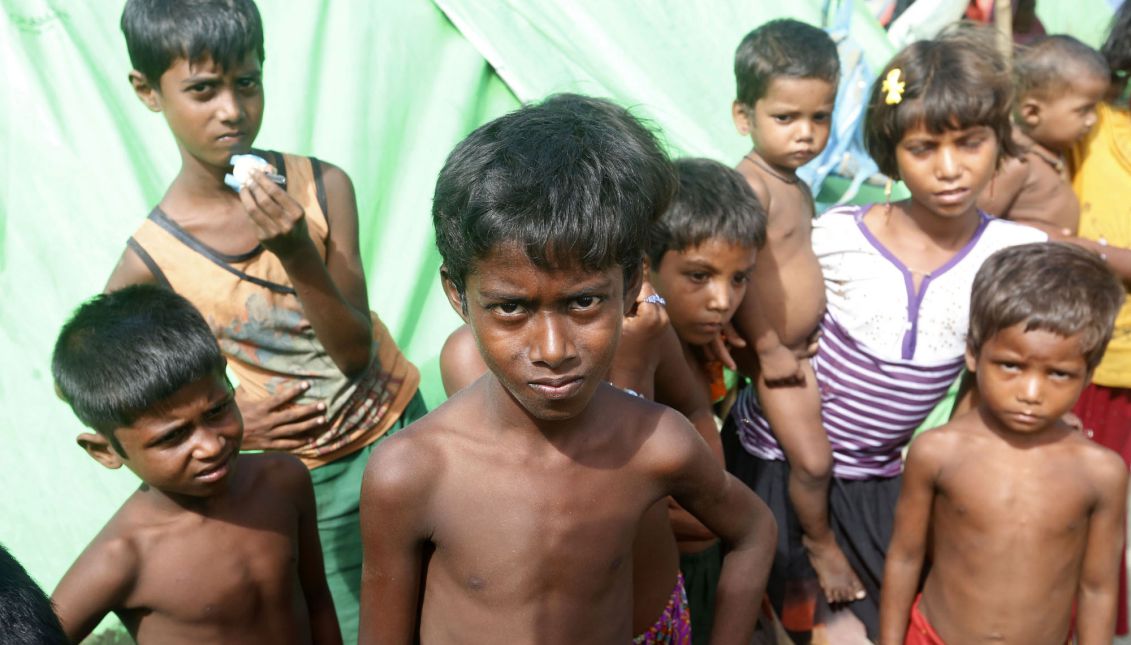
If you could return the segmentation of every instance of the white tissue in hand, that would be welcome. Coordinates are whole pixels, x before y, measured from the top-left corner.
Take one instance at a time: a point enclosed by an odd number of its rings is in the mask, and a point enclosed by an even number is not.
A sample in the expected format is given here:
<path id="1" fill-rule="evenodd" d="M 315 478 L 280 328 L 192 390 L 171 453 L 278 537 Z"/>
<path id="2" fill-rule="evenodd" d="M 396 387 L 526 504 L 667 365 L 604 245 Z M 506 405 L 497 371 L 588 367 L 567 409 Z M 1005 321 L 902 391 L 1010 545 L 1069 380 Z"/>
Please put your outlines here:
<path id="1" fill-rule="evenodd" d="M 277 174 L 274 168 L 265 160 L 257 155 L 249 154 L 240 154 L 231 156 L 231 162 L 233 169 L 231 173 L 225 175 L 224 183 L 237 192 L 251 180 L 251 175 L 254 170 L 262 169 L 270 179 L 278 184 L 284 184 L 285 180 L 282 176 Z"/>

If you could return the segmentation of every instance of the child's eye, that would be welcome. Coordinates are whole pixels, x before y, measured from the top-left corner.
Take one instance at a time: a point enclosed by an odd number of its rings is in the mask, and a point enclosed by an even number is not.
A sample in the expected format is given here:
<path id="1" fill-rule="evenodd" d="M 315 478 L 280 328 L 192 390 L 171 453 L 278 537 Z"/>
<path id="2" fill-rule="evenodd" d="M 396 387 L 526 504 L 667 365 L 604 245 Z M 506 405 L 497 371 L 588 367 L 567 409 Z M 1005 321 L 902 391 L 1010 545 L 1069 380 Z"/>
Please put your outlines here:
<path id="1" fill-rule="evenodd" d="M 748 282 L 749 276 L 746 272 L 734 274 L 733 283 L 736 285 L 742 285 Z"/>
<path id="2" fill-rule="evenodd" d="M 686 274 L 688 279 L 692 282 L 697 284 L 706 282 L 710 276 L 705 272 L 700 272 L 691 272 Z"/>
<path id="3" fill-rule="evenodd" d="M 191 93 L 200 94 L 207 92 L 211 89 L 211 85 L 207 83 L 198 83 L 188 87 L 188 91 Z"/>
<path id="4" fill-rule="evenodd" d="M 966 148 L 971 149 L 975 149 L 980 148 L 985 141 L 986 141 L 986 137 L 974 137 L 963 140 L 961 144 Z"/>
<path id="5" fill-rule="evenodd" d="M 590 309 L 595 307 L 599 303 L 600 299 L 596 296 L 581 296 L 574 299 L 575 308 L 580 309 Z"/>
<path id="6" fill-rule="evenodd" d="M 822 123 L 826 122 L 830 120 L 830 114 L 822 112 L 814 114 L 813 119 L 815 122 Z"/>
<path id="7" fill-rule="evenodd" d="M 505 316 L 513 316 L 518 315 L 521 311 L 521 304 L 510 302 L 503 303 L 498 303 L 489 307 L 498 314 Z"/>
<path id="8" fill-rule="evenodd" d="M 190 425 L 186 424 L 175 428 L 160 437 L 153 445 L 160 446 L 173 446 L 179 444 L 189 435 Z"/>
<path id="9" fill-rule="evenodd" d="M 783 124 L 788 123 L 792 121 L 792 115 L 774 115 L 771 117 L 775 122 Z"/>
<path id="10" fill-rule="evenodd" d="M 214 421 L 223 418 L 227 416 L 234 402 L 233 397 L 229 397 L 206 411 L 203 418 L 208 421 Z"/>
<path id="11" fill-rule="evenodd" d="M 252 77 L 248 77 L 246 78 L 242 78 L 237 81 L 237 86 L 241 89 L 253 89 L 257 88 L 259 84 L 259 79 Z"/>
<path id="12" fill-rule="evenodd" d="M 1016 363 L 1006 361 L 1002 361 L 998 363 L 1000 368 L 1004 371 L 1009 372 L 1014 372 L 1019 371 L 1020 365 Z"/>

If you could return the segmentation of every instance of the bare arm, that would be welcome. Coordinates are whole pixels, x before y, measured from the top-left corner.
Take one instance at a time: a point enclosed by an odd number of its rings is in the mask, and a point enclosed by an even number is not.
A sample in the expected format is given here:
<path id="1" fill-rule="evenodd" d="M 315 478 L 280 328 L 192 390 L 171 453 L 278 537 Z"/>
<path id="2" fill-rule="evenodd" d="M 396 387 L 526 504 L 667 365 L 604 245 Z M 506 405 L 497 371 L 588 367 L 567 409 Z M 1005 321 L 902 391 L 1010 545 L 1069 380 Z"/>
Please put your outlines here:
<path id="1" fill-rule="evenodd" d="M 896 506 L 893 533 L 886 557 L 881 598 L 881 612 L 880 645 L 902 645 L 908 625 L 911 608 L 916 595 L 925 556 L 937 474 L 937 448 L 931 440 L 937 438 L 928 434 L 919 437 L 913 442 L 906 462 L 899 499 Z"/>
<path id="2" fill-rule="evenodd" d="M 411 435 L 398 434 L 386 440 L 375 451 L 367 466 L 362 486 L 360 507 L 363 550 L 363 565 L 361 587 L 359 644 L 411 644 L 416 634 L 424 549 L 429 532 L 425 512 L 432 482 L 439 468 L 439 460 L 434 453 L 413 445 Z"/>
<path id="3" fill-rule="evenodd" d="M 488 369 L 480 354 L 470 327 L 465 324 L 453 331 L 446 340 L 440 352 L 440 362 L 441 376 L 446 395 L 450 397 L 460 390 L 466 387 L 488 372 Z"/>
<path id="4" fill-rule="evenodd" d="M 123 538 L 103 538 L 100 534 L 91 545 L 87 547 L 63 577 L 52 594 L 52 601 L 67 638 L 73 643 L 78 643 L 89 634 L 109 612 L 123 608 L 137 578 L 139 563 L 139 557 L 133 545 Z"/>
<path id="5" fill-rule="evenodd" d="M 298 573 L 309 616 L 312 642 L 318 645 L 328 644 L 335 645 L 343 642 L 333 602 L 326 579 L 321 545 L 317 529 L 317 515 L 315 499 L 310 475 L 305 466 L 295 457 L 279 455 L 284 483 L 284 489 L 288 491 L 299 512 L 298 541 Z"/>
<path id="6" fill-rule="evenodd" d="M 352 184 L 343 171 L 327 164 L 323 173 L 327 204 L 327 219 L 331 232 L 324 264 L 309 235 L 302 206 L 282 188 L 266 177 L 262 171 L 253 172 L 252 180 L 240 192 L 240 199 L 248 213 L 262 245 L 278 257 L 294 286 L 306 317 L 310 322 L 316 335 L 338 367 L 348 377 L 355 377 L 367 368 L 372 356 L 372 332 L 363 270 L 358 245 L 357 209 Z"/>
<path id="7" fill-rule="evenodd" d="M 1018 158 L 1008 157 L 1003 161 L 1001 168 L 994 175 L 991 185 L 985 189 L 978 197 L 977 202 L 978 207 L 988 213 L 1000 217 L 1010 219 L 1009 212 L 1028 179 L 1029 171 L 1028 163 Z"/>
<path id="8" fill-rule="evenodd" d="M 1101 244 L 1092 240 L 1075 237 L 1063 238 L 1063 241 L 1074 244 L 1099 255 L 1104 258 L 1108 266 L 1121 280 L 1126 288 L 1131 289 L 1131 249 Z"/>
<path id="9" fill-rule="evenodd" d="M 750 368 L 744 369 L 751 378 L 761 378 L 771 387 L 789 385 L 800 383 L 804 377 L 800 362 L 794 352 L 784 345 L 775 330 L 763 314 L 754 289 L 748 289 L 746 295 L 735 314 L 733 323 L 740 336 L 748 342 L 757 357 L 758 365 L 756 374 L 751 372 Z M 742 352 L 732 352 L 740 368 L 745 367 L 740 359 Z"/>
<path id="10" fill-rule="evenodd" d="M 724 464 L 721 439 L 715 422 L 710 400 L 698 387 L 688 385 L 697 382 L 686 359 L 674 330 L 669 325 L 668 332 L 662 340 L 660 362 L 655 374 L 655 400 L 671 407 L 685 416 L 708 446 L 720 465 Z M 688 512 L 673 502 L 670 508 L 671 525 L 678 540 L 711 540 L 716 537 Z"/>
<path id="11" fill-rule="evenodd" d="M 671 494 L 713 533 L 719 536 L 730 548 L 724 558 L 717 592 L 712 643 L 750 643 L 757 617 L 756 609 L 764 593 L 776 543 L 777 527 L 772 515 L 764 503 L 744 484 L 725 472 L 708 447 L 686 421 L 669 412 L 661 423 L 671 420 L 675 427 L 664 447 L 667 473 Z"/>
<path id="12" fill-rule="evenodd" d="M 1096 480 L 1099 496 L 1088 523 L 1088 532 L 1077 599 L 1077 614 L 1078 644 L 1083 645 L 1110 643 L 1114 634 L 1118 594 L 1118 570 L 1123 543 L 1127 493 L 1127 469 L 1115 454 L 1106 452 L 1089 461 L 1088 469 Z"/>

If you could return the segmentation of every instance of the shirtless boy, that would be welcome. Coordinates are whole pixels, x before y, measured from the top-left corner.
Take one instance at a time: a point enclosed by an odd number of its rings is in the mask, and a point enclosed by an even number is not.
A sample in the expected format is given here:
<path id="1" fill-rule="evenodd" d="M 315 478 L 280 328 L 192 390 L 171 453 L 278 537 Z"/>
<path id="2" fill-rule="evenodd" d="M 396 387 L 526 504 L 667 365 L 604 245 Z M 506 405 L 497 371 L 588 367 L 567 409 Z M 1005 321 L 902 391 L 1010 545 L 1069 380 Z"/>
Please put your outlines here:
<path id="1" fill-rule="evenodd" d="M 675 162 L 680 184 L 671 205 L 650 229 L 648 254 L 651 282 L 664 301 L 675 339 L 675 346 L 662 355 L 674 354 L 674 360 L 683 363 L 680 383 L 670 383 L 670 369 L 657 369 L 656 386 L 661 389 L 682 389 L 696 400 L 714 402 L 726 395 L 721 364 L 708 358 L 705 349 L 720 335 L 723 326 L 729 323 L 744 296 L 755 265 L 755 255 L 766 239 L 766 214 L 749 185 L 739 173 L 715 161 L 704 159 L 681 159 Z M 690 522 L 677 511 L 673 516 L 679 539 L 680 567 L 687 584 L 696 643 L 711 632 L 711 615 L 722 553 L 717 539 L 695 522 Z M 716 429 L 708 442 L 717 449 L 722 464 L 721 443 Z"/>
<path id="2" fill-rule="evenodd" d="M 728 544 L 716 612 L 715 642 L 749 643 L 769 566 L 776 527 L 767 508 L 746 488 L 726 474 L 695 430 L 678 414 L 605 383 L 626 311 L 639 290 L 644 238 L 671 191 L 671 168 L 651 133 L 630 119 L 609 117 L 624 110 L 603 101 L 565 94 L 517 111 L 479 128 L 453 151 L 438 179 L 433 211 L 445 287 L 454 308 L 469 325 L 490 372 L 374 452 L 362 490 L 363 541 L 362 642 L 462 642 L 525 642 L 622 644 L 632 638 L 632 547 L 642 513 L 670 494 Z"/>
<path id="3" fill-rule="evenodd" d="M 750 136 L 755 146 L 736 167 L 748 181 L 768 214 L 766 243 L 754 271 L 752 285 L 733 322 L 741 337 L 752 342 L 757 364 L 742 360 L 743 351 L 734 352 L 740 367 L 754 378 L 761 406 L 790 463 L 789 494 L 804 534 L 804 545 L 828 602 L 843 602 L 862 598 L 865 590 L 837 544 L 828 523 L 827 495 L 832 463 L 831 449 L 822 426 L 818 388 L 806 350 L 825 310 L 824 287 L 820 267 L 811 246 L 811 221 L 815 214 L 812 195 L 795 171 L 818 155 L 827 145 L 839 75 L 839 61 L 834 43 L 823 30 L 794 20 L 785 19 L 768 22 L 746 35 L 735 54 L 737 97 L 733 105 L 733 118 L 739 133 Z"/>
<path id="4" fill-rule="evenodd" d="M 1124 296 L 1120 284 L 1098 257 L 1072 246 L 1054 243 L 1017 246 L 994 253 L 982 266 L 974 282 L 966 362 L 977 383 L 976 407 L 944 427 L 924 433 L 911 444 L 885 567 L 881 615 L 881 643 L 964 643 L 993 642 L 1058 645 L 1067 642 L 1074 609 L 1078 644 L 1109 644 L 1113 636 L 1127 489 L 1127 471 L 1119 455 L 1094 443 L 1061 421 L 1083 390 L 1111 335 L 1113 322 Z M 931 563 L 921 594 L 916 595 L 925 559 Z"/>
<path id="5" fill-rule="evenodd" d="M 95 431 L 78 435 L 78 443 L 104 467 L 130 469 L 143 481 L 62 578 L 52 597 L 68 639 L 78 643 L 110 612 L 115 612 L 138 643 L 342 643 L 323 569 L 310 476 L 299 460 L 286 454 L 239 455 L 243 426 L 219 347 L 203 317 L 186 300 L 160 287 L 141 285 L 100 296 L 81 306 L 58 335 L 52 366 L 57 389 L 83 423 Z"/>
<path id="6" fill-rule="evenodd" d="M 1109 85 L 1109 69 L 1103 55 L 1067 34 L 1045 37 L 1018 51 L 1014 59 L 1015 95 L 1013 139 L 1024 154 L 1006 159 L 990 187 L 979 199 L 979 206 L 989 213 L 1040 228 L 1055 238 L 1076 236 L 1080 211 L 1079 202 L 1073 191 L 1066 160 L 1074 145 L 1083 140 L 1096 122 L 1096 105 L 1103 100 Z"/>

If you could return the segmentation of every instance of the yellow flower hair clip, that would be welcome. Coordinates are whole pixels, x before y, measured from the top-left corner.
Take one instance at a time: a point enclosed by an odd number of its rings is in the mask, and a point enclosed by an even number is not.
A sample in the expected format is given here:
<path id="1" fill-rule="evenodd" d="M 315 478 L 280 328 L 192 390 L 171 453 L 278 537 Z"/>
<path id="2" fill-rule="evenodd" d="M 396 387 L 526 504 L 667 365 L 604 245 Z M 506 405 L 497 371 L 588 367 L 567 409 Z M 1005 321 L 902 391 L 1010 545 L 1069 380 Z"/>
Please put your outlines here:
<path id="1" fill-rule="evenodd" d="M 881 89 L 885 94 L 885 103 L 888 105 L 895 105 L 901 103 L 906 83 L 900 80 L 901 72 L 901 68 L 895 67 L 890 70 L 883 81 Z"/>

